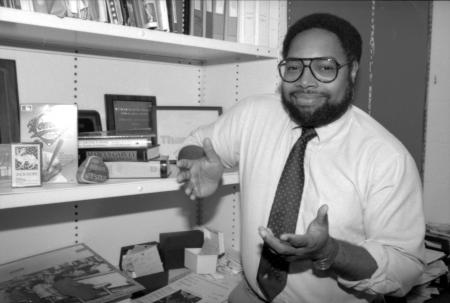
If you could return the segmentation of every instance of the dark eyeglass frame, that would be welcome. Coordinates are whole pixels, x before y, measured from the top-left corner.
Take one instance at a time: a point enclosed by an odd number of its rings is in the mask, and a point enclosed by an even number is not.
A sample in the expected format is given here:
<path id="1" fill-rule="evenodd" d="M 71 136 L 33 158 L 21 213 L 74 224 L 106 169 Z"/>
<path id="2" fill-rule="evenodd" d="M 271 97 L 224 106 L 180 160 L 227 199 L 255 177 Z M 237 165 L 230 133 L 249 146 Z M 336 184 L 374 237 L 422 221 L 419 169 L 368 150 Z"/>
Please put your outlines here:
<path id="1" fill-rule="evenodd" d="M 341 68 L 350 64 L 352 62 L 343 63 L 345 64 L 340 64 L 335 58 L 331 57 L 315 57 L 311 58 L 288 58 L 284 59 L 278 63 L 278 68 L 279 74 L 281 78 L 284 82 L 291 83 L 293 83 L 297 81 L 301 78 L 304 73 L 305 68 L 309 68 L 310 71 L 314 78 L 318 81 L 324 83 L 330 83 L 334 81 L 337 77 Z M 333 62 L 336 66 L 336 73 L 333 79 L 329 80 L 322 80 L 318 78 L 313 70 L 312 71 L 311 64 L 316 60 L 327 60 Z M 285 65 L 289 61 L 299 61 L 301 62 L 303 67 L 302 70 L 297 78 L 293 80 L 287 81 L 284 77 L 281 70 L 283 65 Z M 310 61 L 309 64 L 305 64 L 305 61 Z"/>

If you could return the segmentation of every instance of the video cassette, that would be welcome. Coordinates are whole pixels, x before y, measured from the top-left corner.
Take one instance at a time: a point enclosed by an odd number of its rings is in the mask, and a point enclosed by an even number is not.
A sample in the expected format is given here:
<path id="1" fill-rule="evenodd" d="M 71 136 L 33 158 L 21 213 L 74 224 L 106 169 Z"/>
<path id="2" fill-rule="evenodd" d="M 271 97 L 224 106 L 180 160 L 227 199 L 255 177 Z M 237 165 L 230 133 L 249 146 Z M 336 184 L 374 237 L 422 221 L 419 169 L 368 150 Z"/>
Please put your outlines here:
<path id="1" fill-rule="evenodd" d="M 12 176 L 12 181 L 11 186 L 16 187 L 41 186 L 41 143 L 19 143 L 17 144 L 11 144 Z"/>
<path id="2" fill-rule="evenodd" d="M 42 181 L 50 183 L 76 183 L 76 174 L 78 166 L 77 127 L 77 104 L 42 104 L 35 103 L 31 104 L 20 104 L 20 126 L 21 142 L 35 142 L 42 143 Z"/>

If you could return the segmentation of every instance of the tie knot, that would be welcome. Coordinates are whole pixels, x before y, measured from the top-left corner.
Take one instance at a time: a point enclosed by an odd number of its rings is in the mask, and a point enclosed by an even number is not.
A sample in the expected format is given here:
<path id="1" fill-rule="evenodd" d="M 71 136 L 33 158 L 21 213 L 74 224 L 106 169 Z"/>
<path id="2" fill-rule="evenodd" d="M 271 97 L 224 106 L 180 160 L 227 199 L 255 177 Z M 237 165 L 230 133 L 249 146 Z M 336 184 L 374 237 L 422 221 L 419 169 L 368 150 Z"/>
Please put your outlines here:
<path id="1" fill-rule="evenodd" d="M 317 134 L 314 128 L 304 128 L 303 127 L 301 136 L 300 138 L 303 142 L 307 142 L 316 136 Z"/>

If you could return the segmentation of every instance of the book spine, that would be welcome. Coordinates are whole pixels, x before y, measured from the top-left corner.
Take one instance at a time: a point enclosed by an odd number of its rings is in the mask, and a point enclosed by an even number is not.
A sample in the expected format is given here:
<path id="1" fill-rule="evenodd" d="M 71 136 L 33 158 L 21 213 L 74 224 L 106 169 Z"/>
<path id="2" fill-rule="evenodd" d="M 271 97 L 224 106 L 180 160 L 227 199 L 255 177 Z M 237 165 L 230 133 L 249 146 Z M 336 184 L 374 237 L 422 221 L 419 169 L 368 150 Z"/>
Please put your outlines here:
<path id="1" fill-rule="evenodd" d="M 144 139 L 88 139 L 84 140 L 79 138 L 78 143 L 78 148 L 126 148 L 151 147 L 152 145 L 151 141 Z"/>
<path id="2" fill-rule="evenodd" d="M 105 162 L 109 172 L 109 178 L 113 179 L 117 178 L 121 179 L 122 178 L 163 178 L 167 177 L 167 173 L 163 173 L 163 168 L 161 163 L 158 159 L 154 161 L 142 162 L 121 162 L 123 161 L 115 162 Z"/>
<path id="3" fill-rule="evenodd" d="M 159 156 L 159 149 L 156 145 L 155 147 L 147 149 L 148 148 L 134 149 L 79 149 L 79 154 L 80 162 L 90 156 L 95 156 L 99 157 L 104 161 L 112 162 L 117 161 L 133 161 L 137 162 L 144 161 L 148 161 L 155 158 Z"/>
<path id="4" fill-rule="evenodd" d="M 100 157 L 104 161 L 147 161 L 147 155 L 145 150 L 97 150 L 93 149 L 93 150 L 87 149 L 89 150 L 79 150 L 80 155 L 80 159 L 84 159 L 91 156 L 96 156 Z"/>

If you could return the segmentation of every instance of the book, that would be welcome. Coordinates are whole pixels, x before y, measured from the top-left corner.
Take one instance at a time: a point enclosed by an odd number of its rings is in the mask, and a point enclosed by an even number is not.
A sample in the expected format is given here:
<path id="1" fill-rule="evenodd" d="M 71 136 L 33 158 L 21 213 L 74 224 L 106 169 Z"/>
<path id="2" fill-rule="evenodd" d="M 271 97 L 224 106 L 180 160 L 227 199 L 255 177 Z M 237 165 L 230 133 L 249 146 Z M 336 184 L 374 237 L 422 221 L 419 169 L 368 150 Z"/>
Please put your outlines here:
<path id="1" fill-rule="evenodd" d="M 38 12 L 47 14 L 49 11 L 47 5 L 47 1 L 45 0 L 33 0 L 33 7 L 35 12 Z"/>
<path id="2" fill-rule="evenodd" d="M 125 2 L 125 6 L 127 11 L 127 17 L 124 23 L 129 26 L 136 27 L 140 27 L 137 22 L 136 17 L 136 13 L 135 9 L 134 0 L 122 0 Z"/>
<path id="3" fill-rule="evenodd" d="M 191 26 L 190 24 L 191 8 L 191 1 L 193 0 L 181 0 L 179 1 L 183 1 L 183 5 L 182 16 L 183 16 L 182 21 L 182 32 L 187 35 L 189 35 Z"/>
<path id="4" fill-rule="evenodd" d="M 123 24 L 124 19 L 123 18 L 120 2 L 119 0 L 105 0 L 106 2 L 107 9 L 110 22 L 110 23 L 115 24 Z"/>
<path id="5" fill-rule="evenodd" d="M 11 144 L 0 144 L 0 184 L 7 183 L 11 183 L 11 171 L 12 167 L 11 156 Z"/>
<path id="6" fill-rule="evenodd" d="M 225 0 L 213 0 L 213 31 L 212 36 L 213 34 L 213 39 L 224 40 L 225 28 Z"/>
<path id="7" fill-rule="evenodd" d="M 239 1 L 238 16 L 238 40 L 240 43 L 251 44 L 255 44 L 256 26 L 256 1 Z"/>
<path id="8" fill-rule="evenodd" d="M 269 47 L 272 48 L 277 49 L 279 45 L 279 30 L 280 24 L 279 26 L 280 20 L 279 22 L 280 14 L 280 5 L 281 5 L 279 1 L 271 0 L 270 2 L 269 23 Z"/>
<path id="9" fill-rule="evenodd" d="M 158 29 L 160 30 L 169 32 L 170 31 L 168 15 L 168 11 L 167 4 L 166 0 L 157 0 L 156 4 L 157 4 L 158 24 Z"/>
<path id="10" fill-rule="evenodd" d="M 184 33 L 183 27 L 183 23 L 184 15 L 183 17 L 184 5 L 184 0 L 167 0 L 168 16 L 169 21 L 170 31 L 176 33 Z"/>
<path id="11" fill-rule="evenodd" d="M 269 36 L 270 32 L 269 23 L 270 5 L 270 1 L 256 1 L 255 12 L 256 17 L 255 24 L 255 44 L 259 46 L 263 46 L 268 47 L 269 45 Z"/>
<path id="12" fill-rule="evenodd" d="M 233 41 L 235 42 L 237 41 L 238 31 L 238 0 L 226 0 L 226 6 L 225 13 L 226 11 L 225 24 L 225 40 L 229 41 Z"/>
<path id="13" fill-rule="evenodd" d="M 78 137 L 80 139 L 113 139 L 134 138 L 144 138 L 152 140 L 156 140 L 156 134 L 148 129 L 134 129 L 132 130 L 111 130 L 99 131 L 81 132 Z"/>
<path id="14" fill-rule="evenodd" d="M 113 162 L 104 162 L 108 169 L 110 179 L 137 178 L 166 178 L 168 174 L 167 166 L 167 162 L 162 161 L 158 159 L 155 159 L 144 162 L 117 161 Z"/>
<path id="15" fill-rule="evenodd" d="M 85 3 L 87 3 L 88 15 L 88 19 L 91 20 L 101 22 L 108 22 L 108 14 L 107 10 L 106 3 L 105 1 L 89 0 L 85 0 Z"/>
<path id="16" fill-rule="evenodd" d="M 159 23 L 157 11 L 157 5 L 156 0 L 141 0 L 143 1 L 138 1 L 136 2 L 137 10 L 139 13 L 139 17 L 140 21 L 138 22 L 143 25 L 141 27 L 149 29 L 157 29 L 159 25 Z"/>
<path id="17" fill-rule="evenodd" d="M 190 19 L 190 35 L 202 37 L 204 36 L 204 17 L 205 19 L 204 12 L 206 16 L 206 12 L 204 8 L 204 2 L 200 0 L 191 0 L 190 5 L 190 12 L 191 10 Z"/>
<path id="18" fill-rule="evenodd" d="M 84 19 L 88 19 L 89 17 L 89 8 L 88 3 L 81 0 L 69 0 L 63 2 L 66 4 L 67 10 L 67 16 L 75 18 Z"/>
<path id="19" fill-rule="evenodd" d="M 105 303 L 130 298 L 132 294 L 143 289 L 141 285 L 125 275 L 86 245 L 82 243 L 42 253 L 8 263 L 0 265 L 0 291 L 6 298 L 6 302 L 70 302 Z"/>
<path id="20" fill-rule="evenodd" d="M 41 186 L 41 156 L 41 143 L 13 143 L 11 146 L 11 174 L 12 178 L 11 185 L 13 187 L 18 187 Z"/>
<path id="21" fill-rule="evenodd" d="M 205 18 L 205 37 L 208 38 L 213 38 L 213 0 L 205 0 L 205 11 L 206 9 Z"/>
<path id="22" fill-rule="evenodd" d="M 97 131 L 80 133 L 78 137 L 78 148 L 126 148 L 146 148 L 151 147 L 157 144 L 157 138 L 155 134 L 147 130 L 125 130 L 121 131 L 117 130 L 110 130 L 108 131 Z"/>
<path id="23" fill-rule="evenodd" d="M 105 138 L 101 139 L 78 139 L 78 148 L 83 149 L 92 148 L 90 149 L 99 148 L 147 148 L 153 146 L 153 143 L 149 140 L 145 138 L 134 138 L 112 139 Z"/>
<path id="24" fill-rule="evenodd" d="M 20 0 L 20 6 L 22 10 L 29 11 L 34 11 L 33 1 L 31 0 Z"/>
<path id="25" fill-rule="evenodd" d="M 76 173 L 78 166 L 77 133 L 77 105 L 73 104 L 46 104 L 31 103 L 20 105 L 20 135 L 22 143 L 42 143 L 42 176 L 43 182 L 56 183 L 76 183 Z"/>
<path id="26" fill-rule="evenodd" d="M 148 148 L 122 149 L 105 148 L 89 149 L 79 149 L 79 158 L 81 162 L 85 159 L 90 156 L 96 156 L 100 157 L 104 161 L 110 161 L 108 162 L 117 161 L 148 161 L 152 159 L 156 158 L 160 156 L 159 149 L 159 145 L 156 145 Z"/>

